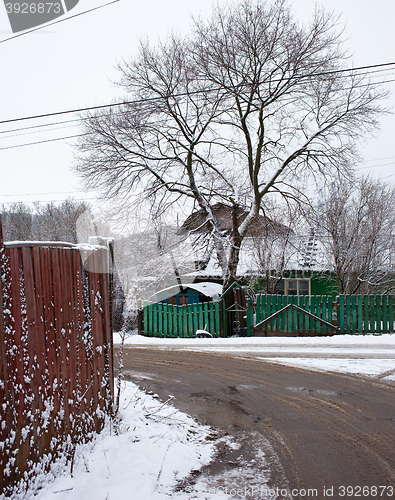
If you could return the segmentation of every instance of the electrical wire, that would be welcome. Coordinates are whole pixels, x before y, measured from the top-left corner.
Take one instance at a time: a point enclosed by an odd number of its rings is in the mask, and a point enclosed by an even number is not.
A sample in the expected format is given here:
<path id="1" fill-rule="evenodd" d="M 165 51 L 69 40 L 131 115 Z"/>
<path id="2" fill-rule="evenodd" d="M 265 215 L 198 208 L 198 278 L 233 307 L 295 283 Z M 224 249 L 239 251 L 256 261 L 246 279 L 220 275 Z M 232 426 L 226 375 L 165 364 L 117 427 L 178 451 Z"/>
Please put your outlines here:
<path id="1" fill-rule="evenodd" d="M 80 134 L 64 137 L 55 138 L 46 140 L 33 142 L 29 143 L 15 145 L 13 146 L 1 147 L 0 150 L 7 150 L 22 147 L 46 143 L 75 138 L 83 136 L 88 134 L 82 133 L 84 134 Z"/>
<path id="2" fill-rule="evenodd" d="M 73 113 L 78 113 L 100 109 L 115 107 L 129 104 L 133 104 L 145 102 L 153 102 L 162 99 L 162 97 L 151 97 L 153 98 L 138 99 L 130 101 L 125 101 L 108 104 L 66 110 L 23 117 L 5 120 L 0 121 L 0 124 L 12 123 L 29 120 Z M 395 62 L 388 63 L 384 63 L 373 65 L 357 67 L 358 68 L 348 68 L 334 71 L 313 73 L 299 76 L 298 79 L 309 78 L 316 76 L 320 76 L 338 73 L 342 73 L 356 71 L 363 69 L 391 66 L 395 66 Z M 210 92 L 214 89 L 201 89 L 188 93 L 187 92 L 169 95 L 168 97 L 182 97 L 187 95 L 191 95 Z M 383 82 L 373 83 L 368 85 L 374 85 L 388 82 Z M 285 81 L 288 79 L 286 78 L 278 81 Z M 388 80 L 389 83 L 394 80 Z"/>

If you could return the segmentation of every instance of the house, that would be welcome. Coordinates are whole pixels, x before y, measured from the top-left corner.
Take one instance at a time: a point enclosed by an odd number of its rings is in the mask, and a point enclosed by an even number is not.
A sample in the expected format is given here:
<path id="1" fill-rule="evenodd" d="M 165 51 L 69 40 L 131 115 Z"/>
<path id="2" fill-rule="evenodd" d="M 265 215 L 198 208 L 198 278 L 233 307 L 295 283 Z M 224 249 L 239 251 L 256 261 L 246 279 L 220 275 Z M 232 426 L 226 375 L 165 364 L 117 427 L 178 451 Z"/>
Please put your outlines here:
<path id="1" fill-rule="evenodd" d="M 286 295 L 338 295 L 337 279 L 333 271 L 333 266 L 328 257 L 322 237 L 312 232 L 308 235 L 298 235 L 285 225 L 274 222 L 263 215 L 259 215 L 243 241 L 237 273 L 237 278 L 241 284 L 252 284 L 254 289 L 258 293 L 262 293 Z M 222 282 L 221 269 L 213 243 L 209 237 L 209 225 L 205 222 L 202 211 L 197 211 L 190 215 L 179 229 L 178 234 L 189 234 L 195 257 L 195 272 L 189 273 L 188 278 L 193 279 L 197 282 L 206 281 Z M 232 230 L 231 208 L 220 203 L 213 206 L 213 214 L 217 225 L 224 235 Z M 246 211 L 239 207 L 238 217 L 241 221 L 246 215 Z"/>
<path id="2" fill-rule="evenodd" d="M 214 301 L 218 301 L 222 292 L 222 285 L 214 282 L 200 282 L 198 283 L 178 284 L 159 291 L 150 298 L 149 301 L 174 305 L 187 305 Z"/>

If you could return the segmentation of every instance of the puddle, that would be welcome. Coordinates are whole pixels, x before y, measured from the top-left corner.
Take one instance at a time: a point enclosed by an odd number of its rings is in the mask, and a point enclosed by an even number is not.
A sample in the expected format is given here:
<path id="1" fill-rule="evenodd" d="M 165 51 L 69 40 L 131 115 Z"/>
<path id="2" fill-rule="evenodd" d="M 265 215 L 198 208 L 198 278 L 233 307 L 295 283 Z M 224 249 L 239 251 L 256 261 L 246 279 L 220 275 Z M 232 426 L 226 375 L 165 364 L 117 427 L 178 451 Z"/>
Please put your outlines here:
<path id="1" fill-rule="evenodd" d="M 238 384 L 237 389 L 244 390 L 252 390 L 257 388 L 257 386 L 251 385 L 239 385 Z"/>
<path id="2" fill-rule="evenodd" d="M 338 396 L 341 394 L 337 391 L 333 391 L 324 389 L 315 389 L 303 387 L 285 387 L 288 389 L 295 392 L 302 394 L 314 396 L 314 395 L 325 396 Z"/>

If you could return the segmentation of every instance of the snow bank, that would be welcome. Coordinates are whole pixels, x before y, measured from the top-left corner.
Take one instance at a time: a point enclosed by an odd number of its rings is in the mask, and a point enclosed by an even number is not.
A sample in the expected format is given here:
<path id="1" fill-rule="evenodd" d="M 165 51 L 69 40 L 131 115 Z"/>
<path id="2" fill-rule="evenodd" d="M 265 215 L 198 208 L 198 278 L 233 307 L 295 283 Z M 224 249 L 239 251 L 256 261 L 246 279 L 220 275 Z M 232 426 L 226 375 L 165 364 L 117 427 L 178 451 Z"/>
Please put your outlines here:
<path id="1" fill-rule="evenodd" d="M 87 500 L 133 498 L 141 500 L 177 498 L 184 500 L 189 498 L 187 493 L 173 493 L 177 482 L 188 476 L 192 470 L 198 470 L 204 465 L 210 462 L 214 449 L 213 443 L 206 440 L 211 428 L 197 425 L 193 419 L 168 404 L 161 403 L 158 399 L 143 392 L 130 382 L 123 382 L 120 410 L 121 421 L 119 433 L 109 421 L 101 434 L 97 435 L 93 442 L 77 447 L 73 477 L 70 474 L 70 465 L 64 457 L 51 466 L 50 474 L 38 470 L 34 482 L 28 492 L 15 493 L 11 500 L 61 500 L 80 499 Z M 0 494 L 0 500 L 6 498 Z"/>

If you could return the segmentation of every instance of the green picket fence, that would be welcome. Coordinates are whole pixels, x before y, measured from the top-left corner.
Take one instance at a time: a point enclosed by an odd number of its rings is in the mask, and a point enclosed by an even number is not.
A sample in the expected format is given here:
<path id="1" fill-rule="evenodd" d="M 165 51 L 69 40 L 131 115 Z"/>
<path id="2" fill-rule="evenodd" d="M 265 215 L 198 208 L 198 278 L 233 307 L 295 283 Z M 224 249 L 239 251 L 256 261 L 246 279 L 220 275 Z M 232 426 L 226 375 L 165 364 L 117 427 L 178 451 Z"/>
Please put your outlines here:
<path id="1" fill-rule="evenodd" d="M 394 297 L 391 295 L 384 296 L 378 295 L 341 295 L 336 299 L 338 300 L 337 321 L 341 333 L 394 333 Z"/>
<path id="2" fill-rule="evenodd" d="M 262 332 L 285 333 L 303 335 L 314 335 L 333 334 L 335 330 L 323 322 L 333 324 L 333 318 L 335 305 L 333 296 L 295 296 L 273 295 L 258 295 L 256 305 L 255 329 L 259 331 L 259 324 L 271 316 L 275 316 L 273 319 L 265 323 L 262 327 Z M 280 310 L 287 308 L 283 313 L 276 315 Z M 286 307 L 292 305 L 297 307 Z"/>
<path id="3" fill-rule="evenodd" d="M 337 333 L 394 333 L 394 296 L 353 295 L 327 296 L 302 296 L 258 295 L 255 307 L 248 299 L 246 314 L 247 336 L 263 335 L 297 335 L 301 336 L 330 335 Z M 154 337 L 195 337 L 197 330 L 207 329 L 214 337 L 230 335 L 225 326 L 227 322 L 227 313 L 223 301 L 179 306 L 156 303 L 146 303 L 142 311 L 141 334 Z"/>
<path id="4" fill-rule="evenodd" d="M 220 336 L 220 319 L 219 302 L 210 302 L 179 306 L 160 303 L 145 303 L 143 310 L 143 323 L 141 333 L 146 336 L 174 338 L 179 337 L 184 338 L 191 337 L 195 337 L 196 331 L 206 329 L 215 337 Z"/>

